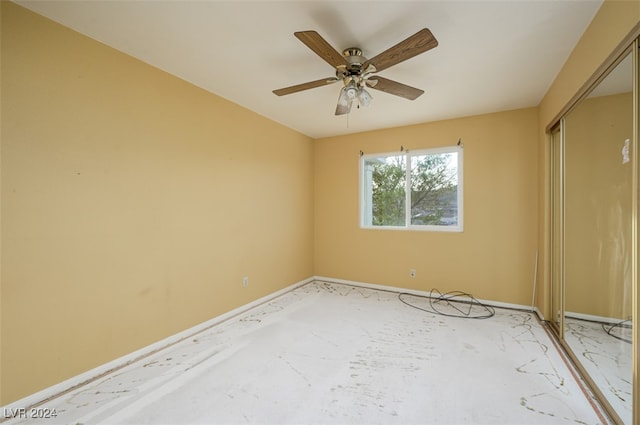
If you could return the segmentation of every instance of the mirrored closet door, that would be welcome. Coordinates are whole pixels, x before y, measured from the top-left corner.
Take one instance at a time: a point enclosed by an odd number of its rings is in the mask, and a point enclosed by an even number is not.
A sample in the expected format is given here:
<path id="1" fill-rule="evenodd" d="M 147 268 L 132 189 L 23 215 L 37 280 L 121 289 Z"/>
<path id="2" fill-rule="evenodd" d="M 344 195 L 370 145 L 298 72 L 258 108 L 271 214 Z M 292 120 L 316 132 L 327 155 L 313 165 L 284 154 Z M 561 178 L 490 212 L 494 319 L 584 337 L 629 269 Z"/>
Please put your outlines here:
<path id="1" fill-rule="evenodd" d="M 633 310 L 635 249 L 636 237 L 634 223 L 637 208 L 634 133 L 634 56 L 631 47 L 614 64 L 598 83 L 568 112 L 552 135 L 552 207 L 551 266 L 552 280 L 551 303 L 553 317 L 551 321 L 568 351 L 615 420 L 625 424 L 633 424 Z"/>

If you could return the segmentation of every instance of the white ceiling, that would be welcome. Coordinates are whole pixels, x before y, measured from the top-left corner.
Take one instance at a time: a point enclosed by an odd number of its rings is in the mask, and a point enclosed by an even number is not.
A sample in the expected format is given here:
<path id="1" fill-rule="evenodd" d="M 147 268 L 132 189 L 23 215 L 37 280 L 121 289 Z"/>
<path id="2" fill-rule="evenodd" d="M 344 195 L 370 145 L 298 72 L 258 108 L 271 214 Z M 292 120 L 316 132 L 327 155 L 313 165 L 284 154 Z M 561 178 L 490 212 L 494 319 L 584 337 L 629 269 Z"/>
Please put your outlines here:
<path id="1" fill-rule="evenodd" d="M 601 0 L 421 1 L 194 1 L 92 1 L 18 0 L 19 4 L 209 91 L 314 138 L 533 106 L 538 104 L 601 4 Z M 425 27 L 429 28 L 439 42 L 439 47 L 382 71 L 380 75 L 426 91 L 418 100 L 412 101 L 370 89 L 374 98 L 369 108 L 353 109 L 349 115 L 336 117 L 334 111 L 340 88 L 339 83 L 280 97 L 274 95 L 271 90 L 335 75 L 334 70 L 293 35 L 294 31 L 315 30 L 340 52 L 347 47 L 360 47 L 366 57 L 370 58 Z"/>

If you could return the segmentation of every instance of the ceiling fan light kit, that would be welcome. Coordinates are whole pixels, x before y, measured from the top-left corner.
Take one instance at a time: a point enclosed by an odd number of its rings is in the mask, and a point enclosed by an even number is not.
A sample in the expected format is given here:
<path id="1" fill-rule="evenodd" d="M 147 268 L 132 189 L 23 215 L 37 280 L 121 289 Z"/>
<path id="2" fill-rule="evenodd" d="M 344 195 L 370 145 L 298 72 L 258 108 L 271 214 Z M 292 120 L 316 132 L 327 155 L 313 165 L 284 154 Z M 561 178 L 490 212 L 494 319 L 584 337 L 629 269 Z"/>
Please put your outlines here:
<path id="1" fill-rule="evenodd" d="M 363 87 L 362 87 L 358 93 L 358 98 L 360 105 L 367 107 L 369 106 L 372 99 L 372 97 L 368 91 Z"/>
<path id="2" fill-rule="evenodd" d="M 372 97 L 368 91 L 364 88 L 364 80 L 360 78 L 356 79 L 352 77 L 347 77 L 342 81 L 345 81 L 345 86 L 341 89 L 336 110 L 336 115 L 341 115 L 349 112 L 354 101 L 358 100 L 358 106 L 369 107 Z"/>
<path id="3" fill-rule="evenodd" d="M 335 49 L 315 31 L 303 31 L 294 33 L 295 36 L 335 69 L 335 77 L 322 79 L 275 90 L 274 94 L 281 96 L 342 81 L 343 85 L 339 95 L 335 115 L 348 114 L 354 101 L 358 101 L 358 106 L 369 106 L 373 97 L 365 88 L 368 87 L 410 100 L 414 100 L 425 92 L 424 91 L 383 77 L 371 75 L 425 52 L 437 46 L 438 42 L 429 29 L 425 28 L 371 59 L 364 58 L 361 48 L 353 47 L 345 49 L 341 54 Z"/>

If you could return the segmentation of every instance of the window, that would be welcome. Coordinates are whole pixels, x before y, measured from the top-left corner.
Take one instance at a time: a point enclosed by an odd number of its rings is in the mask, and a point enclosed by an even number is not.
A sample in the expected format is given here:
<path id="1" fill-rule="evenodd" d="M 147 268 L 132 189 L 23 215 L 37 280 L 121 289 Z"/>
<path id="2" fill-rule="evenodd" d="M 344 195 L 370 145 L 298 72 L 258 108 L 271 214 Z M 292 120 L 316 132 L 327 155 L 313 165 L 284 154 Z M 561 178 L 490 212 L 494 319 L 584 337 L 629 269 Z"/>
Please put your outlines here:
<path id="1" fill-rule="evenodd" d="M 427 230 L 462 231 L 462 147 L 452 147 L 395 153 L 363 155 L 361 159 L 361 227 Z"/>

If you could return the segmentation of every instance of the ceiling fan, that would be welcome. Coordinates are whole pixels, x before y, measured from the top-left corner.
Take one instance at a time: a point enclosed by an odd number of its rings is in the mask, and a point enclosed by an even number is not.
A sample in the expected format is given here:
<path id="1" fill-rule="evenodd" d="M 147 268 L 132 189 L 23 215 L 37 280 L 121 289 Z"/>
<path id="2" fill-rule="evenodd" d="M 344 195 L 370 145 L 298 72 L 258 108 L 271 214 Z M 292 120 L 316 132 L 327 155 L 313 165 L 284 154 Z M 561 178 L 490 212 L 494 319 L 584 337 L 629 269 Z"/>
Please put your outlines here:
<path id="1" fill-rule="evenodd" d="M 436 47 L 438 42 L 429 29 L 425 28 L 369 60 L 364 57 L 360 48 L 354 47 L 347 48 L 341 54 L 315 31 L 303 31 L 293 33 L 297 38 L 335 69 L 335 76 L 279 89 L 273 91 L 278 97 L 342 81 L 344 85 L 340 92 L 335 114 L 339 115 L 348 114 L 354 101 L 363 106 L 368 106 L 372 98 L 365 86 L 411 100 L 416 100 L 424 91 L 374 74 Z"/>

